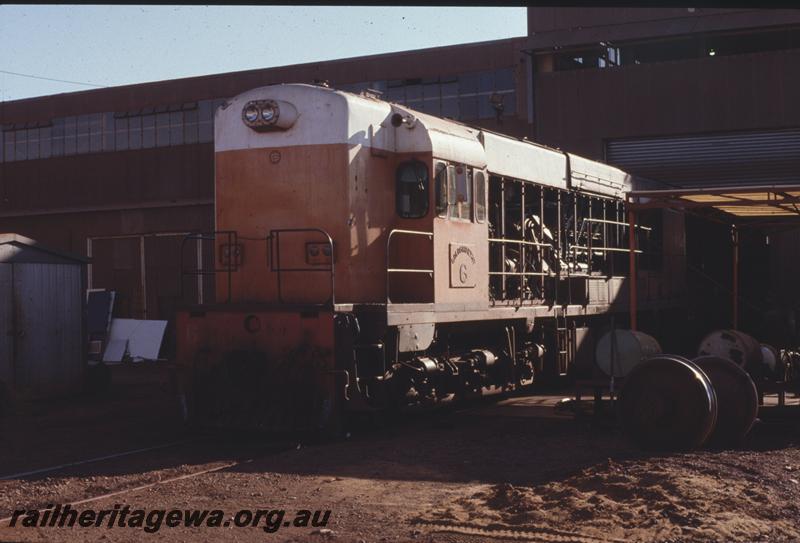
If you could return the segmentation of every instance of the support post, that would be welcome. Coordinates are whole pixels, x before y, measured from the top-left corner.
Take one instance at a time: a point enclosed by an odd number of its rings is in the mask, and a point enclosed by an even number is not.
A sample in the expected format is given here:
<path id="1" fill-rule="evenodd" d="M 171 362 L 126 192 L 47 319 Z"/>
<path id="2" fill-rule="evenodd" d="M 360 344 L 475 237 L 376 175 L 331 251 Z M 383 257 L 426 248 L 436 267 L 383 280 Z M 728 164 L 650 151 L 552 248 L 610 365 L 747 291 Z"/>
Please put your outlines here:
<path id="1" fill-rule="evenodd" d="M 629 250 L 629 294 L 630 330 L 637 330 L 637 282 L 636 259 L 636 243 L 635 220 L 635 212 L 631 207 L 630 202 L 628 202 Z"/>
<path id="2" fill-rule="evenodd" d="M 735 223 L 731 228 L 733 250 L 732 267 L 732 328 L 736 331 L 738 328 L 738 301 L 739 279 L 738 269 L 739 265 L 739 233 Z"/>

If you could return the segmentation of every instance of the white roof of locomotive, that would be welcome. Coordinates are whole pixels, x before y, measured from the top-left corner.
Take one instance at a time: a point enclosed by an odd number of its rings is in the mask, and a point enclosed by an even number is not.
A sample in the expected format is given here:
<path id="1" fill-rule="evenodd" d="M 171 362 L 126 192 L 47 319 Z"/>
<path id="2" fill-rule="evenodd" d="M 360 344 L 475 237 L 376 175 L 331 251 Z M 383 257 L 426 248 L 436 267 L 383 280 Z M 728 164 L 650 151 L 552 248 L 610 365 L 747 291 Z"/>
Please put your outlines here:
<path id="1" fill-rule="evenodd" d="M 232 150 L 307 145 L 339 144 L 368 147 L 399 153 L 432 153 L 434 157 L 481 168 L 486 167 L 495 174 L 564 189 L 570 188 L 619 197 L 624 190 L 630 189 L 631 176 L 614 167 L 527 141 L 523 141 L 430 115 L 372 97 L 307 84 L 282 84 L 257 88 L 241 94 L 230 100 L 217 111 L 215 125 L 215 148 L 217 152 Z M 242 123 L 241 112 L 247 101 L 265 99 L 279 100 L 294 104 L 299 116 L 291 129 L 280 131 L 256 132 Z M 391 118 L 395 113 L 416 118 L 412 128 L 391 126 Z M 567 159 L 570 164 L 570 184 L 567 178 Z"/>

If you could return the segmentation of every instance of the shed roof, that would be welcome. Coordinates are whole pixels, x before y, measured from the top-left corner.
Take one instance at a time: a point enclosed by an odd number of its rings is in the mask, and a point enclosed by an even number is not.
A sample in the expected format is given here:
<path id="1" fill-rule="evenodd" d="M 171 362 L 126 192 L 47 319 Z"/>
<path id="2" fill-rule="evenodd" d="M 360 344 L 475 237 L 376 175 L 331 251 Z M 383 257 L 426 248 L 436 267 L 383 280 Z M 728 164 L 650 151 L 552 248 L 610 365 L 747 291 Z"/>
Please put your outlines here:
<path id="1" fill-rule="evenodd" d="M 749 218 L 800 218 L 800 185 L 765 185 L 759 186 L 716 187 L 661 190 L 643 190 L 631 191 L 627 193 L 628 202 L 632 209 L 666 208 L 685 209 L 712 208 L 725 214 L 732 221 Z"/>
<path id="2" fill-rule="evenodd" d="M 30 238 L 13 233 L 0 233 L 0 263 L 40 263 L 73 264 L 82 265 L 88 263 L 88 258 L 50 248 Z"/>

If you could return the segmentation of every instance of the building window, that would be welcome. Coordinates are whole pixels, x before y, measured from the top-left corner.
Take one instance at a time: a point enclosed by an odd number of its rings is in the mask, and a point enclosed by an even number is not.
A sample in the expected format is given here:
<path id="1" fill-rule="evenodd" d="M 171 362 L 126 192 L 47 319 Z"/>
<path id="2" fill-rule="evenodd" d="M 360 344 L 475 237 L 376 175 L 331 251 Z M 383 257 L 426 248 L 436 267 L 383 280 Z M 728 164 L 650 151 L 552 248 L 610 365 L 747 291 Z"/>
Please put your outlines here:
<path id="1" fill-rule="evenodd" d="M 428 211 L 429 187 L 428 169 L 421 161 L 412 160 L 399 165 L 396 174 L 396 208 L 398 215 L 404 218 L 420 218 L 426 216 Z"/>
<path id="2" fill-rule="evenodd" d="M 565 52 L 555 55 L 555 71 L 596 68 L 605 68 L 629 65 L 686 60 L 691 59 L 795 49 L 800 48 L 800 32 L 795 28 L 785 30 L 769 30 L 764 32 L 703 34 L 670 39 L 618 44 L 601 43 Z"/>
<path id="3" fill-rule="evenodd" d="M 77 121 L 76 117 L 68 117 L 64 119 L 64 155 L 74 155 L 76 152 L 76 139 Z"/>
<path id="4" fill-rule="evenodd" d="M 169 113 L 169 143 L 171 146 L 182 145 L 184 141 L 183 122 L 183 111 L 174 111 Z"/>
<path id="5" fill-rule="evenodd" d="M 226 100 L 217 99 L 166 106 L 135 111 L 97 113 L 73 117 L 55 118 L 48 124 L 37 123 L 32 125 L 3 127 L 0 132 L 0 162 L 6 161 L 40 159 L 87 153 L 135 150 L 143 148 L 162 147 L 213 141 L 213 118 L 215 110 Z"/>
<path id="6" fill-rule="evenodd" d="M 23 130 L 17 130 L 15 134 L 16 138 L 15 149 L 15 160 L 27 160 L 27 130 L 21 129 Z"/>
<path id="7" fill-rule="evenodd" d="M 107 112 L 102 114 L 102 143 L 101 147 L 103 151 L 111 151 L 115 150 L 115 135 L 116 125 L 114 115 L 112 112 Z"/>
<path id="8" fill-rule="evenodd" d="M 152 148 L 156 146 L 156 115 L 153 113 L 142 116 L 142 148 Z"/>
<path id="9" fill-rule="evenodd" d="M 40 144 L 39 135 L 39 128 L 32 128 L 27 130 L 27 151 L 28 159 L 39 159 L 39 142 Z"/>
<path id="10" fill-rule="evenodd" d="M 129 118 L 119 118 L 115 120 L 116 135 L 115 140 L 115 149 L 118 151 L 128 150 L 129 146 Z"/>
<path id="11" fill-rule="evenodd" d="M 165 147 L 170 145 L 170 114 L 167 112 L 161 112 L 156 115 L 156 147 Z"/>
<path id="12" fill-rule="evenodd" d="M 198 111 L 195 104 L 194 108 L 184 111 L 184 122 L 183 126 L 184 134 L 183 140 L 185 144 L 195 144 L 198 140 Z"/>
<path id="13" fill-rule="evenodd" d="M 88 115 L 83 115 L 76 118 L 76 154 L 84 154 L 89 152 L 90 144 L 90 120 Z"/>
<path id="14" fill-rule="evenodd" d="M 89 116 L 88 120 L 89 126 L 89 152 L 99 152 L 103 150 L 103 113 L 97 113 Z"/>
<path id="15" fill-rule="evenodd" d="M 15 160 L 15 142 L 16 136 L 13 131 L 4 132 L 4 160 L 7 162 L 11 162 Z"/>
<path id="16" fill-rule="evenodd" d="M 59 119 L 54 119 L 51 133 L 52 137 L 51 144 L 51 155 L 54 157 L 60 157 L 64 155 L 65 122 L 63 118 Z"/>
<path id="17" fill-rule="evenodd" d="M 339 89 L 354 92 L 358 89 L 375 88 L 385 89 L 383 99 L 429 114 L 464 121 L 496 117 L 500 114 L 505 115 L 516 115 L 516 92 L 513 69 L 507 68 L 498 70 L 463 74 L 456 76 L 422 79 L 390 80 L 381 85 L 376 82 L 339 85 Z M 500 109 L 495 106 L 499 103 L 503 103 Z"/>
<path id="18" fill-rule="evenodd" d="M 50 158 L 52 154 L 52 127 L 48 126 L 39 129 L 39 138 L 40 142 L 39 147 L 39 158 L 45 159 L 46 158 Z"/>
<path id="19" fill-rule="evenodd" d="M 128 148 L 133 150 L 142 148 L 142 117 L 139 116 L 128 118 L 129 126 L 129 130 L 128 135 L 129 139 Z"/>
<path id="20" fill-rule="evenodd" d="M 213 129 L 214 111 L 212 101 L 208 100 L 205 100 L 198 103 L 198 142 L 202 143 L 213 142 Z"/>

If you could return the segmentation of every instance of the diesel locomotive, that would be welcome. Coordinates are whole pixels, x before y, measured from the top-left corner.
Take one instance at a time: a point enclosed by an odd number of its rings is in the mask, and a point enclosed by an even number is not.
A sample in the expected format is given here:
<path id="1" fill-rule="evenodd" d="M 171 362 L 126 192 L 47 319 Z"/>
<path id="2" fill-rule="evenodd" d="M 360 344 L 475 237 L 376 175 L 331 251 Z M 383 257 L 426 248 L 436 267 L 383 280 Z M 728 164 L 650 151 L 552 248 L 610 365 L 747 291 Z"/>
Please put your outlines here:
<path id="1" fill-rule="evenodd" d="M 630 222 L 625 208 L 624 191 L 653 185 L 616 168 L 566 152 L 409 109 L 368 92 L 357 95 L 316 85 L 284 84 L 252 89 L 222 104 L 215 118 L 215 232 L 192 235 L 185 241 L 213 246 L 214 264 L 184 270 L 184 274 L 213 274 L 215 301 L 180 309 L 176 320 L 178 361 L 186 416 L 205 423 L 283 428 L 336 426 L 347 414 L 427 405 L 525 387 L 540 379 L 559 379 L 591 363 L 596 339 L 603 329 L 627 324 L 628 281 L 637 280 L 640 315 L 663 315 L 682 303 L 685 245 L 682 215 L 660 210 L 640 214 L 638 224 Z M 629 248 L 634 244 L 638 261 L 636 278 L 627 277 Z"/>

